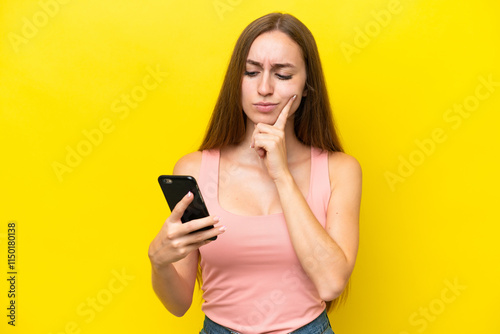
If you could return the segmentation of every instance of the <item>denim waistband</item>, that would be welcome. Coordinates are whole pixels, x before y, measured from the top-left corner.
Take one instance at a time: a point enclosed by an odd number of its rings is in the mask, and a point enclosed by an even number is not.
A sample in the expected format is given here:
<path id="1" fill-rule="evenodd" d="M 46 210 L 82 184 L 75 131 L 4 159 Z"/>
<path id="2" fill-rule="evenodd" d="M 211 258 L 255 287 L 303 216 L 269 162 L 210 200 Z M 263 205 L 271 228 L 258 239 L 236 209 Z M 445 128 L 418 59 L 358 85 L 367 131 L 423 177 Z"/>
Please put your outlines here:
<path id="1" fill-rule="evenodd" d="M 333 333 L 331 329 L 329 320 L 325 309 L 317 318 L 304 326 L 290 333 L 291 334 L 312 334 Z M 216 323 L 210 319 L 205 315 L 204 326 L 200 334 L 241 334 L 238 332 L 222 326 Z M 325 330 L 330 329 L 330 332 Z"/>

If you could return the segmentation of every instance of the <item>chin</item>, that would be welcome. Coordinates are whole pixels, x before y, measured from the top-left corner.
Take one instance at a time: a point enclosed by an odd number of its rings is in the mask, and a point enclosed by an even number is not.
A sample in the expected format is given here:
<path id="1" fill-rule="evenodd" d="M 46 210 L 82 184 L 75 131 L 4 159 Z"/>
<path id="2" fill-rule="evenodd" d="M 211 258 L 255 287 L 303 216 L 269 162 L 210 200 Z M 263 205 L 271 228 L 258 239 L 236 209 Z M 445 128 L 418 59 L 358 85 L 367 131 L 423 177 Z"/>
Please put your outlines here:
<path id="1" fill-rule="evenodd" d="M 272 125 L 276 122 L 277 118 L 277 115 L 271 114 L 258 114 L 256 115 L 251 115 L 253 116 L 248 118 L 248 119 L 255 124 L 259 123 L 263 123 Z"/>

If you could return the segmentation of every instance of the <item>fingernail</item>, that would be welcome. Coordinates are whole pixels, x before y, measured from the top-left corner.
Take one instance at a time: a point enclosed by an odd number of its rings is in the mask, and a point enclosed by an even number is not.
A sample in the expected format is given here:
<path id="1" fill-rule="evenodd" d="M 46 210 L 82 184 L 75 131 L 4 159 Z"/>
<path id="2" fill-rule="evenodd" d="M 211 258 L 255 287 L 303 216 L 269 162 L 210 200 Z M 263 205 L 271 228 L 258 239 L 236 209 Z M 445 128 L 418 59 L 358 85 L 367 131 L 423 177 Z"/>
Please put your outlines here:
<path id="1" fill-rule="evenodd" d="M 216 216 L 212 219 L 217 222 L 220 221 L 220 217 L 218 216 Z"/>
<path id="2" fill-rule="evenodd" d="M 190 190 L 187 194 L 187 197 L 190 198 L 194 195 L 192 193 Z"/>
<path id="3" fill-rule="evenodd" d="M 219 231 L 224 232 L 222 231 L 226 231 L 227 227 L 224 225 L 225 226 L 221 226 L 219 229 Z"/>
<path id="4" fill-rule="evenodd" d="M 295 100 L 297 96 L 298 95 L 294 95 L 292 99 Z"/>

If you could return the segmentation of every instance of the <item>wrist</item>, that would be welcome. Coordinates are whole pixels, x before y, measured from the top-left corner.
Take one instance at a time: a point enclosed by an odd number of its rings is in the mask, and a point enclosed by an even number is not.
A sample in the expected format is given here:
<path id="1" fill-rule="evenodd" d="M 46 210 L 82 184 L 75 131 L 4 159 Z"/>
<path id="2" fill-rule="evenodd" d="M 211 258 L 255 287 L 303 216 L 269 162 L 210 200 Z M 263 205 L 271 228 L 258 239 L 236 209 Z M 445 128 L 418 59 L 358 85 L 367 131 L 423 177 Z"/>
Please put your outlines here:
<path id="1" fill-rule="evenodd" d="M 173 265 L 172 263 L 156 263 L 152 261 L 151 262 L 151 267 L 152 271 L 155 275 L 163 277 L 167 277 L 171 275 L 172 271 Z"/>
<path id="2" fill-rule="evenodd" d="M 273 180 L 279 192 L 282 190 L 286 191 L 291 189 L 295 184 L 295 181 L 289 170 L 284 170 L 275 178 Z"/>
<path id="3" fill-rule="evenodd" d="M 168 271 L 172 267 L 172 263 L 166 261 L 160 257 L 156 254 L 149 254 L 148 253 L 152 271 L 158 274 L 163 274 Z"/>

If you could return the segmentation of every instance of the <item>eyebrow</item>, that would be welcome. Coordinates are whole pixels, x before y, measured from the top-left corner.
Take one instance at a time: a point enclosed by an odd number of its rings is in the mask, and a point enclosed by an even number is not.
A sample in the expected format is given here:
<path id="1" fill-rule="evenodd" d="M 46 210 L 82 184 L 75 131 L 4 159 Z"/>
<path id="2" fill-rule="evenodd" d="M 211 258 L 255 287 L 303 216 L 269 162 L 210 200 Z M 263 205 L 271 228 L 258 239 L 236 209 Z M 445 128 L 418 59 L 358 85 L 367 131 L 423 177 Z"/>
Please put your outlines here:
<path id="1" fill-rule="evenodd" d="M 295 68 L 295 66 L 293 64 L 289 63 L 276 63 L 272 65 L 273 70 L 275 68 Z M 245 62 L 248 64 L 254 65 L 259 67 L 262 68 L 263 68 L 263 64 L 253 60 L 249 59 Z"/>

